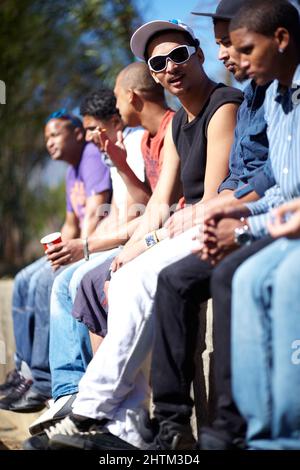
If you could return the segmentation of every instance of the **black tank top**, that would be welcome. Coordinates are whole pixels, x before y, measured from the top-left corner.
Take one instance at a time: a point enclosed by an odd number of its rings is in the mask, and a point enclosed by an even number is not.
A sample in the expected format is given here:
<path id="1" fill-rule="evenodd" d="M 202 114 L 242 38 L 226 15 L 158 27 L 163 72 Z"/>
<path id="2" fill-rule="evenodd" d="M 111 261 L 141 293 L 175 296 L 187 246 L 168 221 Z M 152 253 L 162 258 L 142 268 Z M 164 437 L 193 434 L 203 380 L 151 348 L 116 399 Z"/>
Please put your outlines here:
<path id="1" fill-rule="evenodd" d="M 203 197 L 204 189 L 204 181 L 206 165 L 207 149 L 207 129 L 211 118 L 218 108 L 227 103 L 235 103 L 240 104 L 243 100 L 243 95 L 241 91 L 232 87 L 228 87 L 220 82 L 212 91 L 200 113 L 193 121 L 187 122 L 187 115 L 183 107 L 175 114 L 172 124 L 172 133 L 174 142 L 181 161 L 181 179 L 183 187 L 183 193 L 186 203 L 191 204 L 198 202 Z"/>

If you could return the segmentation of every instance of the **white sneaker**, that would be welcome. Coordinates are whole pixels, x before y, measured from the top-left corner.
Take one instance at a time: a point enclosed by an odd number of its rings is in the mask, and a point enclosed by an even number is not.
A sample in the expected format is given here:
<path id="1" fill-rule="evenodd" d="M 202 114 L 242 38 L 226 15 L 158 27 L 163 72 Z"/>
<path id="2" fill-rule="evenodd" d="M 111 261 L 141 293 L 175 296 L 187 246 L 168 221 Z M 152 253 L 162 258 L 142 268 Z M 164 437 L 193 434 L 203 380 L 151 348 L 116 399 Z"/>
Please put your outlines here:
<path id="1" fill-rule="evenodd" d="M 53 422 L 53 426 L 57 421 L 61 420 L 72 412 L 72 406 L 77 394 L 73 394 L 71 395 L 66 395 L 61 397 L 54 402 L 50 408 L 45 411 L 41 416 L 30 425 L 29 430 L 30 434 L 33 435 L 41 433 L 44 429 L 49 427 Z"/>

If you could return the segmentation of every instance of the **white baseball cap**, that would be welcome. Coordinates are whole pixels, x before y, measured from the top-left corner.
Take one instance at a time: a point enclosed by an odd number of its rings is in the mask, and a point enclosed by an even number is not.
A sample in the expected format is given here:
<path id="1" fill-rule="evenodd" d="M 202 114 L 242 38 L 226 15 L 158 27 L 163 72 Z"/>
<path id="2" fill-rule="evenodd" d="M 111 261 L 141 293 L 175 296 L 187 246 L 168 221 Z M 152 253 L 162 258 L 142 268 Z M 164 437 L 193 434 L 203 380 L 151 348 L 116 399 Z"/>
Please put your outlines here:
<path id="1" fill-rule="evenodd" d="M 156 33 L 160 31 L 170 30 L 174 30 L 188 33 L 194 41 L 196 38 L 192 29 L 180 20 L 176 19 L 170 20 L 155 20 L 147 23 L 141 26 L 133 35 L 130 42 L 130 46 L 132 51 L 135 56 L 143 60 L 145 59 L 145 52 L 146 46 L 150 38 Z"/>

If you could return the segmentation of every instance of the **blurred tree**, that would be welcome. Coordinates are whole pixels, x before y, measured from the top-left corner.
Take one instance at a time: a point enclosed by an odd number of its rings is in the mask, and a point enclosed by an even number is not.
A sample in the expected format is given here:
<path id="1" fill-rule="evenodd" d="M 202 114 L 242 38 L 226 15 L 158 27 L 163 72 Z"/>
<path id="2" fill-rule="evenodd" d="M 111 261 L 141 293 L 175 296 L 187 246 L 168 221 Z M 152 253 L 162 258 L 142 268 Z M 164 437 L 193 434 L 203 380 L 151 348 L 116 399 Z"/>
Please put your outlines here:
<path id="1" fill-rule="evenodd" d="M 0 105 L 0 273 L 10 264 L 22 264 L 24 257 L 24 249 L 32 233 L 30 225 L 31 218 L 31 204 L 27 202 L 38 194 L 31 194 L 27 184 L 36 165 L 45 160 L 46 154 L 43 139 L 43 130 L 45 118 L 49 113 L 62 106 L 71 109 L 77 106 L 81 97 L 89 90 L 99 85 L 99 81 L 112 84 L 117 72 L 132 59 L 129 44 L 130 35 L 141 20 L 132 0 L 0 0 L 0 79 L 6 83 L 6 105 Z"/>

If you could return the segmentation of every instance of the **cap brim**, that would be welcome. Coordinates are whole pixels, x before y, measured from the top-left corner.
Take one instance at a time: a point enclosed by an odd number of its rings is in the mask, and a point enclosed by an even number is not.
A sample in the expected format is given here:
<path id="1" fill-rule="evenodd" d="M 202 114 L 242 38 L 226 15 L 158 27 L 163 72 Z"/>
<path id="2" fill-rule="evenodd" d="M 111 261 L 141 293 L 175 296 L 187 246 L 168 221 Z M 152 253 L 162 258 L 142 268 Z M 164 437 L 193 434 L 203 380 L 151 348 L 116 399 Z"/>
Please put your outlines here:
<path id="1" fill-rule="evenodd" d="M 199 16 L 212 17 L 210 18 L 222 20 L 226 20 L 230 21 L 233 17 L 233 15 L 220 15 L 213 13 L 209 13 L 195 12 L 191 12 L 191 14 Z"/>

